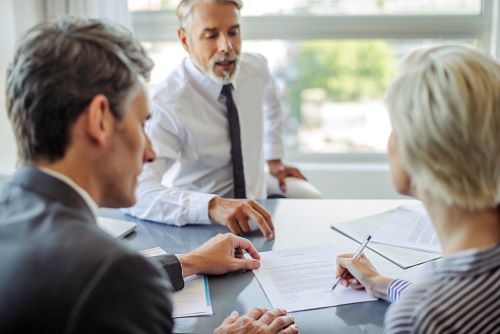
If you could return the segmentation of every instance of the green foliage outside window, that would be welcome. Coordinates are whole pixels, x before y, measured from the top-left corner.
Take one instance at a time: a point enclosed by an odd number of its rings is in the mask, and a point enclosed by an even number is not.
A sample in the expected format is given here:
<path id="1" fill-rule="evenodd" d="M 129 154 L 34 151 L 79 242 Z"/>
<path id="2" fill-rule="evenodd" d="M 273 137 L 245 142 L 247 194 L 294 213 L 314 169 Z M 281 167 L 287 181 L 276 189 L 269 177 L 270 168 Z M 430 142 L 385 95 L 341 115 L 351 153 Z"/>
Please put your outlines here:
<path id="1" fill-rule="evenodd" d="M 293 72 L 285 73 L 286 101 L 288 107 L 296 117 L 300 117 L 300 109 L 302 100 L 301 93 L 306 89 L 322 89 L 325 93 L 327 100 L 337 102 L 345 102 L 369 99 L 381 99 L 395 71 L 397 61 L 390 45 L 385 40 L 340 40 L 336 41 L 320 40 L 315 40 L 300 44 L 298 50 L 292 51 L 291 67 Z"/>

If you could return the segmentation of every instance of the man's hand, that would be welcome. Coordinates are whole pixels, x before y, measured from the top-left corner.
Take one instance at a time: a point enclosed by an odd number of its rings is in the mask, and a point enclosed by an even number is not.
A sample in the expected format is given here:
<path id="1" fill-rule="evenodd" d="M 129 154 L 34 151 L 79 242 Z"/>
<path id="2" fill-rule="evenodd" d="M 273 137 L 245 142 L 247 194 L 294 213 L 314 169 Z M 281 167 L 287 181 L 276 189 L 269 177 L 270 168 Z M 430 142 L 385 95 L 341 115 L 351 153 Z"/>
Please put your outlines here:
<path id="1" fill-rule="evenodd" d="M 277 333 L 282 334 L 294 334 L 298 333 L 298 329 L 294 322 L 293 316 L 287 315 L 285 310 L 280 309 L 272 310 L 267 310 L 264 308 L 254 308 L 253 310 L 243 316 L 239 316 L 237 312 L 233 311 L 223 322 L 219 327 L 215 329 L 214 334 L 273 334 Z"/>
<path id="2" fill-rule="evenodd" d="M 363 254 L 357 259 L 352 259 L 353 254 L 342 254 L 337 256 L 337 278 L 346 270 L 348 271 L 344 276 L 341 282 L 346 288 L 350 286 L 355 289 L 365 289 L 371 297 L 388 300 L 387 289 L 392 279 L 381 275 L 378 272 L 365 255 Z"/>
<path id="3" fill-rule="evenodd" d="M 283 164 L 281 160 L 277 159 L 278 160 L 269 160 L 267 161 L 271 175 L 277 178 L 279 183 L 280 189 L 284 192 L 286 192 L 286 184 L 285 177 L 293 177 L 301 179 L 306 180 L 306 179 L 300 171 L 300 170 L 294 167 Z"/>
<path id="4" fill-rule="evenodd" d="M 264 236 L 268 239 L 274 238 L 274 228 L 270 214 L 261 206 L 253 200 L 244 200 L 226 199 L 218 197 L 214 197 L 209 203 L 208 213 L 211 219 L 217 223 L 228 227 L 234 234 L 247 233 L 251 231 L 251 230 L 248 220 L 251 219 L 257 223 Z"/>
<path id="5" fill-rule="evenodd" d="M 230 233 L 220 234 L 210 239 L 202 245 L 189 253 L 179 255 L 178 257 L 181 263 L 183 270 L 183 276 L 185 277 L 196 274 L 210 274 L 214 275 L 223 274 L 233 271 L 240 270 L 252 270 L 260 267 L 260 256 L 257 251 L 249 240 L 236 236 Z M 243 257 L 246 251 L 253 259 L 247 259 Z"/>

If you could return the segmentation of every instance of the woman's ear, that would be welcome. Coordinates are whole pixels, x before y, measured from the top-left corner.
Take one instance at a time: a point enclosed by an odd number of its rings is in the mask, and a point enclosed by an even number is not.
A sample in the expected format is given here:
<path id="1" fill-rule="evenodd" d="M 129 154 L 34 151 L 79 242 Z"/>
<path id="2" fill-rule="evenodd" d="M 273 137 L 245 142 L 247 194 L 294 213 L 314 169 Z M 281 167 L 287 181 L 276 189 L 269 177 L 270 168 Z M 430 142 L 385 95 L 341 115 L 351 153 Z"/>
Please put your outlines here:
<path id="1" fill-rule="evenodd" d="M 396 134 L 392 132 L 389 138 L 388 143 L 388 155 L 390 167 L 390 171 L 393 184 L 395 188 L 400 194 L 412 196 L 416 195 L 416 190 L 414 185 L 412 179 L 403 164 L 398 148 L 397 138 Z"/>

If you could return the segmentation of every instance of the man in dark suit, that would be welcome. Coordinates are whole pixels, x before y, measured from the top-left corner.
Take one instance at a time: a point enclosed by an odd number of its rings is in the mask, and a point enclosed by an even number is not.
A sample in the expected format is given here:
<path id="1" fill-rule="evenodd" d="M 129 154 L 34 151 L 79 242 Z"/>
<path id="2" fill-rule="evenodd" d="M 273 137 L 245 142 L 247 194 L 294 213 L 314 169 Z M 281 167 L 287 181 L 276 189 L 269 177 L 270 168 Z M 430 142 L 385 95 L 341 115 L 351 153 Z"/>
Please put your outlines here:
<path id="1" fill-rule="evenodd" d="M 135 203 L 136 178 L 145 163 L 156 158 L 143 126 L 149 115 L 144 81 L 148 76 L 153 65 L 138 42 L 124 29 L 93 20 L 66 18 L 55 22 L 42 24 L 29 31 L 21 42 L 7 77 L 7 110 L 16 138 L 21 168 L 0 188 L 0 333 L 169 333 L 173 330 L 172 308 L 169 298 L 170 285 L 167 274 L 175 289 L 183 288 L 183 276 L 200 273 L 219 274 L 234 270 L 258 268 L 259 255 L 248 240 L 229 234 L 217 236 L 191 252 L 177 256 L 168 254 L 157 263 L 153 263 L 100 231 L 96 225 L 97 206 L 114 207 L 130 206 Z M 297 333 L 293 319 L 281 310 L 270 311 L 257 308 L 243 316 L 232 313 L 216 331 L 220 333 Z M 245 259 L 240 255 L 246 251 L 253 259 Z"/>

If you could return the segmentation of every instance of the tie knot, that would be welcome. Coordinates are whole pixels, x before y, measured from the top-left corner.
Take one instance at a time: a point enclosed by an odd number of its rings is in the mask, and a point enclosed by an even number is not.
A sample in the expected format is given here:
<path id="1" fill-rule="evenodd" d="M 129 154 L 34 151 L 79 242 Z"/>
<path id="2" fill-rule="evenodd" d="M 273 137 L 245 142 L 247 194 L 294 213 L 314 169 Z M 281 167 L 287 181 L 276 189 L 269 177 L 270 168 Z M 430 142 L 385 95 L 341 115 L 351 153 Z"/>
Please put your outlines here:
<path id="1" fill-rule="evenodd" d="M 223 95 L 227 97 L 232 95 L 232 93 L 233 85 L 230 83 L 228 84 L 223 85 L 221 93 L 221 95 Z"/>

